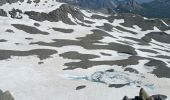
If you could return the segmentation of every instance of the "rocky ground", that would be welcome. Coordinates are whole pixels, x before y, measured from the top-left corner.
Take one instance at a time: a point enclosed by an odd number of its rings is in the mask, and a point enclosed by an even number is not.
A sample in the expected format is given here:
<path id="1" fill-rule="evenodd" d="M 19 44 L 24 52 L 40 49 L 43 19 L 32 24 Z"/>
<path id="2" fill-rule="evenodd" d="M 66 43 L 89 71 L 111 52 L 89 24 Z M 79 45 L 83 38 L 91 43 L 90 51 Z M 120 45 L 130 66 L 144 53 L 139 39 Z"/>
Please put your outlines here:
<path id="1" fill-rule="evenodd" d="M 149 96 L 147 92 L 142 88 L 141 89 L 139 93 L 139 96 L 135 96 L 134 98 L 129 98 L 126 96 L 122 99 L 124 100 L 166 100 L 167 96 L 158 94 L 156 95 Z"/>
<path id="2" fill-rule="evenodd" d="M 163 94 L 169 98 L 170 94 L 169 88 L 170 76 L 170 27 L 169 29 L 170 19 L 151 19 L 143 17 L 139 15 L 123 13 L 124 14 L 116 14 L 108 15 L 78 8 L 70 5 L 57 2 L 53 0 L 46 0 L 41 2 L 25 1 L 18 2 L 16 1 L 11 3 L 7 2 L 2 4 L 0 12 L 0 74 L 0 88 L 3 90 L 9 90 L 13 95 L 16 100 L 57 100 L 83 100 L 109 100 L 120 100 L 125 96 L 132 98 L 138 95 L 139 89 L 143 88 L 151 95 Z"/>

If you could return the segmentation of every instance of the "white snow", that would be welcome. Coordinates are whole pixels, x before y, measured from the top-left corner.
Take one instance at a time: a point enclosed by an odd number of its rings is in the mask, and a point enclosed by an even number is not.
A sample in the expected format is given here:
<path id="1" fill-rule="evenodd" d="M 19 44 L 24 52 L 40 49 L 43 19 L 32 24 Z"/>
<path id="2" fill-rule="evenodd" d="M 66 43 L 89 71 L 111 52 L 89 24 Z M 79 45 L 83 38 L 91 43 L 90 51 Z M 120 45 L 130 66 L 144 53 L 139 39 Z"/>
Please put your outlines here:
<path id="1" fill-rule="evenodd" d="M 87 80 L 75 80 L 75 78 L 80 78 L 86 76 L 91 76 L 94 72 L 99 71 L 104 71 L 109 69 L 113 69 L 117 72 L 112 75 L 116 75 L 120 76 L 119 79 L 110 80 L 107 75 L 103 80 L 108 84 L 114 82 L 118 84 L 127 82 L 127 77 L 132 80 L 139 80 L 142 82 L 142 86 L 151 94 L 162 94 L 166 95 L 170 98 L 170 93 L 169 89 L 170 85 L 170 79 L 166 78 L 158 78 L 151 73 L 155 68 L 154 66 L 149 68 L 143 65 L 150 60 L 140 60 L 137 65 L 130 65 L 126 67 L 131 68 L 138 70 L 140 74 L 130 73 L 124 71 L 124 67 L 115 65 L 111 66 L 105 65 L 105 64 L 85 69 L 78 68 L 73 70 L 62 70 L 68 67 L 63 64 L 70 62 L 79 62 L 79 59 L 64 59 L 58 55 L 66 52 L 73 51 L 83 54 L 90 54 L 99 56 L 99 58 L 91 59 L 89 61 L 106 61 L 119 60 L 126 59 L 132 55 L 125 54 L 112 50 L 101 49 L 93 50 L 89 50 L 77 45 L 69 45 L 61 47 L 57 47 L 36 45 L 30 45 L 30 43 L 42 41 L 47 43 L 54 42 L 53 39 L 79 40 L 77 38 L 86 36 L 93 33 L 91 30 L 96 29 L 96 26 L 103 26 L 105 22 L 114 26 L 118 26 L 131 31 L 138 33 L 139 34 L 133 34 L 128 32 L 124 32 L 115 28 L 114 27 L 111 32 L 104 31 L 114 37 L 105 36 L 98 42 L 102 42 L 93 44 L 100 45 L 106 45 L 113 42 L 128 45 L 118 40 L 130 42 L 129 43 L 133 44 L 131 46 L 135 49 L 138 54 L 137 56 L 152 58 L 163 61 L 170 67 L 169 59 L 156 58 L 152 56 L 161 55 L 165 55 L 170 56 L 170 53 L 163 51 L 154 49 L 170 50 L 170 45 L 153 40 L 150 45 L 142 46 L 135 41 L 128 39 L 122 37 L 130 37 L 134 38 L 139 39 L 146 35 L 147 33 L 161 31 L 157 28 L 155 26 L 153 30 L 142 31 L 140 27 L 135 25 L 131 28 L 122 26 L 121 23 L 124 23 L 124 19 L 115 19 L 113 23 L 109 23 L 108 21 L 104 19 L 101 20 L 89 18 L 94 14 L 96 14 L 107 17 L 110 15 L 107 15 L 81 10 L 85 16 L 86 15 L 85 19 L 96 23 L 86 25 L 91 25 L 91 27 L 82 26 L 78 24 L 74 25 L 69 25 L 62 22 L 51 22 L 47 21 L 39 22 L 29 19 L 28 16 L 24 16 L 24 18 L 20 20 L 7 17 L 0 17 L 0 39 L 4 39 L 8 42 L 0 42 L 0 50 L 16 50 L 20 51 L 36 49 L 50 49 L 58 51 L 58 53 L 53 55 L 49 58 L 41 61 L 36 56 L 16 57 L 13 56 L 9 59 L 4 60 L 0 60 L 0 87 L 3 91 L 8 90 L 10 91 L 16 100 L 120 100 L 126 95 L 130 97 L 133 97 L 139 94 L 138 93 L 140 88 L 136 88 L 136 84 L 134 84 L 120 88 L 110 88 L 105 84 L 95 82 L 91 82 L 90 78 Z M 32 10 L 40 12 L 45 12 L 47 13 L 61 6 L 62 3 L 59 3 L 52 0 L 48 0 L 48 3 L 41 2 L 40 4 L 28 4 L 25 2 L 20 5 L 20 2 L 13 4 L 6 4 L 1 7 L 7 11 L 9 11 L 14 7 L 19 9 L 23 9 L 23 11 L 28 11 Z M 49 32 L 49 35 L 34 34 L 30 34 L 12 27 L 11 24 L 22 24 L 30 26 L 34 26 L 34 23 L 39 23 L 41 27 L 35 27 L 42 31 Z M 68 34 L 52 30 L 53 27 L 60 28 L 68 29 L 72 29 L 75 31 Z M 158 54 L 140 51 L 139 49 L 143 49 L 154 50 L 158 52 Z M 68 16 L 75 24 L 77 20 L 79 23 L 80 21 L 73 18 L 71 14 L 68 14 Z M 77 91 L 76 87 L 82 85 L 86 85 L 86 88 Z M 5 32 L 8 28 L 14 31 L 14 33 Z M 151 87 L 145 84 L 154 84 L 154 89 L 151 89 Z M 111 55 L 112 56 L 106 56 L 101 54 L 101 52 Z M 33 38 L 33 40 L 27 40 L 24 38 Z M 38 64 L 38 62 L 45 62 L 42 64 Z M 164 47 L 159 46 L 155 44 L 163 45 Z M 14 44 L 19 42 L 19 45 Z M 142 76 L 147 77 L 142 79 Z M 169 30 L 166 32 L 170 34 Z"/>

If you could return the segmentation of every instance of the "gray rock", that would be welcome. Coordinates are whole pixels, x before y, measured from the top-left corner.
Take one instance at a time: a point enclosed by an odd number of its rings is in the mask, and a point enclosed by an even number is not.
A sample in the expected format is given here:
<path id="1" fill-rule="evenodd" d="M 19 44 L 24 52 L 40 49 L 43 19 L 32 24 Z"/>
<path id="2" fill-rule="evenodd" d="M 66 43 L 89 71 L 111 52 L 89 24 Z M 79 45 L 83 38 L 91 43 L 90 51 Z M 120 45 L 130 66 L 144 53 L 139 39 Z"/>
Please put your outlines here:
<path id="1" fill-rule="evenodd" d="M 46 58 L 52 57 L 50 56 L 57 53 L 57 51 L 56 50 L 48 49 L 33 49 L 35 50 L 23 51 L 19 51 L 5 50 L 0 50 L 0 60 L 8 59 L 12 57 L 10 56 L 24 56 L 37 55 L 37 57 L 41 60 L 48 59 Z"/>
<path id="2" fill-rule="evenodd" d="M 8 91 L 4 92 L 1 96 L 0 94 L 0 100 L 14 100 L 14 99 L 10 92 Z"/>
<path id="3" fill-rule="evenodd" d="M 39 27 L 41 25 L 38 23 L 34 23 L 34 27 L 35 26 Z"/>
<path id="4" fill-rule="evenodd" d="M 29 26 L 22 24 L 12 24 L 12 26 L 18 29 L 26 32 L 30 34 L 37 34 L 48 35 L 50 33 L 46 32 L 40 30 L 35 27 Z"/>
<path id="5" fill-rule="evenodd" d="M 7 13 L 2 9 L 0 9 L 0 16 L 2 16 L 7 17 Z"/>
<path id="6" fill-rule="evenodd" d="M 0 96 L 4 93 L 2 92 L 4 91 L 0 90 Z"/>
<path id="7" fill-rule="evenodd" d="M 150 67 L 154 66 L 157 68 L 153 70 L 152 74 L 153 74 L 160 78 L 170 78 L 170 72 L 169 74 L 170 70 L 170 69 L 165 62 L 161 61 L 162 60 L 149 59 L 150 61 L 144 65 Z"/>
<path id="8" fill-rule="evenodd" d="M 153 39 L 159 42 L 166 43 L 170 44 L 170 35 L 164 32 L 153 32 L 149 33 L 142 38 L 149 39 L 150 42 L 152 38 Z"/>
<path id="9" fill-rule="evenodd" d="M 139 93 L 139 99 L 142 100 L 148 100 L 150 96 L 148 94 L 142 87 Z"/>
<path id="10" fill-rule="evenodd" d="M 56 22 L 61 21 L 67 24 L 75 25 L 76 24 L 72 22 L 70 18 L 68 18 L 68 13 L 72 15 L 72 17 L 77 19 L 83 22 L 84 22 L 84 17 L 83 13 L 74 7 L 66 4 L 64 4 L 60 6 L 61 7 L 48 13 L 43 13 L 31 11 L 26 11 L 24 14 L 28 15 L 30 19 L 32 19 L 38 21 L 43 21 L 47 20 L 51 22 Z"/>
<path id="11" fill-rule="evenodd" d="M 167 96 L 158 94 L 159 95 L 154 95 L 150 96 L 155 99 L 153 100 L 166 100 Z"/>
<path id="12" fill-rule="evenodd" d="M 10 29 L 8 29 L 4 32 L 13 33 L 14 33 L 14 31 Z"/>
<path id="13" fill-rule="evenodd" d="M 76 87 L 76 90 L 80 90 L 86 88 L 86 86 L 85 85 L 81 85 L 81 86 Z"/>
<path id="14" fill-rule="evenodd" d="M 14 9 L 13 7 L 12 11 L 9 11 L 9 13 L 11 16 L 11 18 L 22 19 L 23 18 L 21 14 L 24 13 L 20 10 L 18 9 Z"/>

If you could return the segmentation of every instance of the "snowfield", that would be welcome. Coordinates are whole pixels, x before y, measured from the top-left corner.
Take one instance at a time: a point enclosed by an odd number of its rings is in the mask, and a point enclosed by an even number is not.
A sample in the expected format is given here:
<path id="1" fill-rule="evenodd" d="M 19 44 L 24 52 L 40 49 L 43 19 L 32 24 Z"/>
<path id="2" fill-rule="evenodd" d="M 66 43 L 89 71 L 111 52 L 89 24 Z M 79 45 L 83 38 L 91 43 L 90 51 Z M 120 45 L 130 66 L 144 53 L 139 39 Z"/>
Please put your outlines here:
<path id="1" fill-rule="evenodd" d="M 7 12 L 12 10 L 13 8 L 22 10 L 21 19 L 11 18 L 9 12 L 7 17 L 0 16 L 0 89 L 10 91 L 16 100 L 121 100 L 125 96 L 132 97 L 137 96 L 140 89 L 142 86 L 151 95 L 158 94 L 162 94 L 170 98 L 170 38 L 170 30 L 164 30 L 160 28 L 165 27 L 169 27 L 166 21 L 160 20 L 162 27 L 158 27 L 160 25 L 154 24 L 150 25 L 151 22 L 145 18 L 133 15 L 136 19 L 135 22 L 131 15 L 127 15 L 126 17 L 122 17 L 122 15 L 113 15 L 115 16 L 101 14 L 79 9 L 77 8 L 73 9 L 62 5 L 66 5 L 68 4 L 59 3 L 52 0 L 46 0 L 46 3 L 42 2 L 29 4 L 25 1 L 22 3 L 19 2 L 11 4 L 5 4 L 0 7 Z M 54 18 L 49 18 L 50 14 L 57 14 Z M 136 22 L 138 17 L 143 20 L 140 23 Z M 41 13 L 48 17 L 42 18 Z M 56 9 L 63 9 L 53 13 Z M 23 13 L 27 11 L 32 13 L 30 14 Z M 60 17 L 56 17 L 59 14 L 64 14 Z M 142 24 L 144 22 L 146 26 Z"/>

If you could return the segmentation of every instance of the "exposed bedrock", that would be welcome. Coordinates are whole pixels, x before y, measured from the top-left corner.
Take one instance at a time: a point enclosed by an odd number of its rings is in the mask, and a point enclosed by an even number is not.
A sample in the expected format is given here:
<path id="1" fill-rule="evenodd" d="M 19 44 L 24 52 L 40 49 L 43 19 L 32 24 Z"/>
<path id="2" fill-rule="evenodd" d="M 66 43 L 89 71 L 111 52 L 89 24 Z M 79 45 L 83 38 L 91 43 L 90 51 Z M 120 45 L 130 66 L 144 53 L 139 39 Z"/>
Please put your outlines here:
<path id="1" fill-rule="evenodd" d="M 0 9 L 0 16 L 8 17 L 7 16 L 7 12 L 6 12 L 2 9 Z"/>
<path id="2" fill-rule="evenodd" d="M 37 34 L 48 35 L 50 33 L 42 31 L 36 28 L 36 27 L 24 25 L 25 24 L 11 24 L 12 26 L 18 29 L 28 33 L 31 34 Z"/>
<path id="3" fill-rule="evenodd" d="M 81 54 L 77 52 L 71 51 L 70 52 L 66 52 L 62 54 L 60 54 L 61 57 L 69 59 L 81 59 L 79 60 L 90 59 L 99 58 L 99 56 L 90 54 Z"/>
<path id="4" fill-rule="evenodd" d="M 35 49 L 33 50 L 25 51 L 21 51 L 7 50 L 0 50 L 0 60 L 8 59 L 12 57 L 13 56 L 20 56 L 18 57 L 27 56 L 31 56 L 35 55 L 41 60 L 47 59 L 48 58 L 52 55 L 57 53 L 57 51 L 48 49 Z"/>
<path id="5" fill-rule="evenodd" d="M 83 22 L 84 22 L 84 17 L 83 13 L 74 7 L 66 4 L 64 4 L 60 6 L 61 7 L 48 13 L 45 13 L 41 12 L 43 13 L 32 11 L 26 11 L 24 14 L 28 15 L 30 19 L 32 19 L 38 21 L 43 21 L 47 20 L 51 22 L 56 22 L 61 21 L 67 24 L 75 25 L 75 23 L 71 21 L 71 20 L 68 16 L 68 14 L 71 14 L 73 18 L 75 18 Z"/>
<path id="6" fill-rule="evenodd" d="M 91 61 L 88 59 L 81 60 L 80 62 L 71 62 L 65 63 L 65 66 L 69 66 L 63 70 L 69 70 L 73 69 L 80 68 L 86 69 L 94 66 L 103 65 L 113 65 L 111 66 L 116 65 L 125 67 L 129 65 L 137 65 L 142 58 L 137 56 L 132 56 L 127 59 L 119 60 L 102 61 Z"/>
<path id="7" fill-rule="evenodd" d="M 32 44 L 36 44 L 45 46 L 49 46 L 60 47 L 73 45 L 80 46 L 86 49 L 91 50 L 95 50 L 104 49 L 117 51 L 119 53 L 124 53 L 132 55 L 137 55 L 137 53 L 133 47 L 128 45 L 118 44 L 120 43 L 114 43 L 114 42 L 103 45 L 94 44 L 97 43 L 103 43 L 98 40 L 100 40 L 104 38 L 106 36 L 107 36 L 115 38 L 113 36 L 103 31 L 99 30 L 95 29 L 97 30 L 92 30 L 93 34 L 90 34 L 84 37 L 77 38 L 77 40 L 70 40 L 60 39 L 56 39 L 54 40 L 55 42 L 48 43 L 44 42 L 40 42 L 30 43 Z"/>
<path id="8" fill-rule="evenodd" d="M 148 42 L 152 40 L 150 39 L 153 39 L 157 41 L 162 43 L 166 43 L 170 44 L 170 35 L 164 32 L 152 32 L 147 34 L 142 38 L 146 40 L 147 38 Z"/>
<path id="9" fill-rule="evenodd" d="M 153 27 L 156 27 L 161 30 L 164 31 L 170 29 L 168 28 L 170 27 L 165 24 L 166 23 L 169 24 L 169 20 L 167 19 L 163 20 L 166 22 L 164 24 L 164 21 L 163 23 L 161 19 L 145 19 L 145 18 L 141 16 L 136 14 L 126 13 L 119 13 L 115 15 L 111 15 L 107 17 L 99 15 L 92 15 L 91 18 L 94 19 L 104 19 L 111 23 L 114 22 L 115 19 L 124 19 L 124 23 L 122 23 L 120 24 L 126 27 L 128 27 L 135 28 L 132 26 L 136 25 L 138 26 L 143 30 L 141 31 L 152 30 L 155 28 Z"/>
<path id="10" fill-rule="evenodd" d="M 170 78 L 170 72 L 169 74 L 170 70 L 170 69 L 166 63 L 160 60 L 150 59 L 151 60 L 147 63 L 145 65 L 149 67 L 155 67 L 153 71 L 154 72 L 150 72 L 160 78 Z"/>

